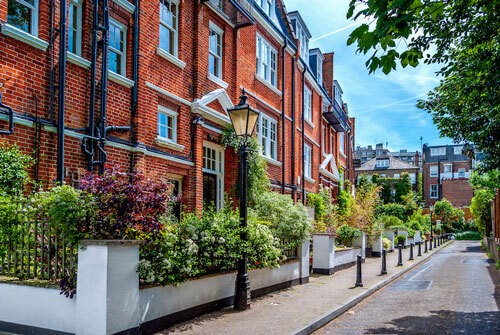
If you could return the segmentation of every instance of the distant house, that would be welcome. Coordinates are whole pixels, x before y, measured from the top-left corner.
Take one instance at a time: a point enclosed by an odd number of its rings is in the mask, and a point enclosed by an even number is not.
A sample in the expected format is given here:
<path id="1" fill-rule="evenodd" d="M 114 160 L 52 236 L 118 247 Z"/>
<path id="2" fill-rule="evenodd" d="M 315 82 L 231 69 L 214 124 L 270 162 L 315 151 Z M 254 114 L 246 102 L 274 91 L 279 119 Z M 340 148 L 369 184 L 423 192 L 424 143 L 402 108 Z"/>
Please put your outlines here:
<path id="1" fill-rule="evenodd" d="M 465 207 L 470 205 L 473 196 L 473 192 L 469 184 L 469 180 L 473 167 L 473 161 L 464 152 L 464 145 L 429 146 L 426 143 L 423 147 L 423 195 L 426 206 L 432 205 L 437 201 L 445 198 L 451 202 L 455 207 Z"/>
<path id="2" fill-rule="evenodd" d="M 385 156 L 375 157 L 360 166 L 362 167 L 355 169 L 356 179 L 358 179 L 360 175 L 365 174 L 370 176 L 375 175 L 384 178 L 400 178 L 403 173 L 408 173 L 410 177 L 414 191 L 418 191 L 419 167 L 411 165 L 402 161 L 401 160 L 389 155 L 383 155 Z"/>

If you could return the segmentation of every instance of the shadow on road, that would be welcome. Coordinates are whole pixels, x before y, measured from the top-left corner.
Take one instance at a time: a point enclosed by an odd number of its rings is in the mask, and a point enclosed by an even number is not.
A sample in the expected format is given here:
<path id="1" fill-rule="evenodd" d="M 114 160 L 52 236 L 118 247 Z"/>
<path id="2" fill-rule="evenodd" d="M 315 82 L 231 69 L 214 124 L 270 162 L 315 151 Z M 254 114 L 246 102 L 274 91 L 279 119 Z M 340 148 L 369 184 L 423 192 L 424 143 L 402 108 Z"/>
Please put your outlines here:
<path id="1" fill-rule="evenodd" d="M 470 313 L 441 310 L 439 311 L 431 311 L 432 315 L 426 317 L 416 316 L 405 317 L 393 320 L 389 323 L 392 327 L 371 328 L 366 330 L 365 334 L 384 334 L 419 335 L 441 335 L 464 334 L 484 335 L 491 334 L 500 334 L 500 312 L 490 312 Z"/>
<path id="2" fill-rule="evenodd" d="M 460 252 L 464 253 L 483 253 L 483 250 L 482 250 L 480 245 L 477 245 L 473 246 L 468 246 L 465 248 L 466 249 Z"/>

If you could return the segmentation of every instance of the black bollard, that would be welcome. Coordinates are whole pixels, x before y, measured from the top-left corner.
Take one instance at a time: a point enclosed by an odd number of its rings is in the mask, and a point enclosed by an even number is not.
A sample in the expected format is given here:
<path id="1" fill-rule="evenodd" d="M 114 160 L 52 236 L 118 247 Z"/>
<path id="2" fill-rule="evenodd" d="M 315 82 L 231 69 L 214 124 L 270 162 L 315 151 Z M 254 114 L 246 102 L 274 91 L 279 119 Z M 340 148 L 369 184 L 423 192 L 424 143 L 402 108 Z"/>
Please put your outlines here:
<path id="1" fill-rule="evenodd" d="M 421 242 L 422 244 L 421 240 L 419 243 L 418 241 L 418 256 L 417 254 L 418 257 L 422 256 L 421 249 Z"/>
<path id="2" fill-rule="evenodd" d="M 424 253 L 427 253 L 428 251 L 428 245 L 427 247 L 428 242 L 426 238 L 425 243 Z"/>
<path id="3" fill-rule="evenodd" d="M 438 247 L 436 246 L 437 240 L 435 237 L 434 242 L 434 248 Z"/>
<path id="4" fill-rule="evenodd" d="M 403 265 L 402 258 L 402 245 L 398 245 L 398 262 L 397 266 L 401 266 Z"/>
<path id="5" fill-rule="evenodd" d="M 355 287 L 363 287 L 362 278 L 361 267 L 362 257 L 361 255 L 357 255 L 357 276 L 356 280 Z"/>
<path id="6" fill-rule="evenodd" d="M 433 240 L 435 244 L 435 240 L 431 235 L 429 246 L 429 250 L 433 251 L 431 250 L 433 250 Z"/>
<path id="7" fill-rule="evenodd" d="M 409 260 L 414 260 L 413 252 L 413 248 L 414 244 L 412 243 L 410 243 L 410 253 Z"/>
<path id="8" fill-rule="evenodd" d="M 387 274 L 386 259 L 386 251 L 384 248 L 382 251 L 382 266 L 381 275 L 383 275 Z"/>

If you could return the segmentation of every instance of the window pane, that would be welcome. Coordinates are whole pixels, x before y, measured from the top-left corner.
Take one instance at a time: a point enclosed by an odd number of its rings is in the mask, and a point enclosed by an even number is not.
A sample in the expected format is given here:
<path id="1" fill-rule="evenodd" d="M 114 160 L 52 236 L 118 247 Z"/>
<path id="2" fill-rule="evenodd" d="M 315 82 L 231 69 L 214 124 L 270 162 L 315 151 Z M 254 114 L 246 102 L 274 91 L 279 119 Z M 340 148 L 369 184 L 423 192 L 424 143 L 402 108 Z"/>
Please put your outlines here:
<path id="1" fill-rule="evenodd" d="M 160 25 L 160 48 L 161 48 L 170 53 L 172 53 L 171 44 L 171 37 L 170 30 L 164 26 L 162 25 Z"/>
<path id="2" fill-rule="evenodd" d="M 8 10 L 7 19 L 8 23 L 26 32 L 31 33 L 33 32 L 33 28 L 31 24 L 31 18 L 33 14 L 31 9 L 27 6 L 13 0 L 8 0 Z M 33 0 L 27 2 L 34 5 Z"/>
<path id="3" fill-rule="evenodd" d="M 215 57 L 211 54 L 209 54 L 209 73 L 216 75 L 216 62 Z"/>

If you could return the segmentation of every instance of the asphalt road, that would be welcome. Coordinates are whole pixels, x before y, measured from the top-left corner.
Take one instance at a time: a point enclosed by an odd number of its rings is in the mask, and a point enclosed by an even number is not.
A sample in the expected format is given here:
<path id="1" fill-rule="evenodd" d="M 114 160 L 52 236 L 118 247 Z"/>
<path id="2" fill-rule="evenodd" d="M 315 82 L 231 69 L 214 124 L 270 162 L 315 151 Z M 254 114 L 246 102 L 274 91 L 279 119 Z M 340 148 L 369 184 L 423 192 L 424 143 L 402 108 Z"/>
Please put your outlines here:
<path id="1" fill-rule="evenodd" d="M 415 334 L 430 335 L 463 334 L 479 335 L 500 334 L 500 271 L 495 269 L 495 264 L 488 261 L 485 253 L 481 251 L 480 242 L 456 241 L 438 253 L 428 261 L 418 266 L 398 280 L 381 290 L 314 333 L 319 334 L 351 335 L 358 334 Z"/>

